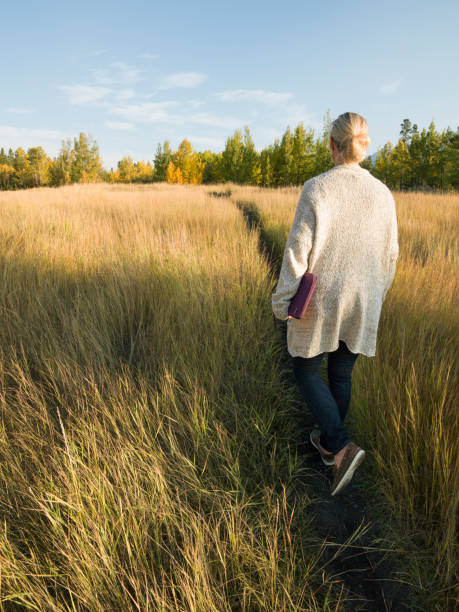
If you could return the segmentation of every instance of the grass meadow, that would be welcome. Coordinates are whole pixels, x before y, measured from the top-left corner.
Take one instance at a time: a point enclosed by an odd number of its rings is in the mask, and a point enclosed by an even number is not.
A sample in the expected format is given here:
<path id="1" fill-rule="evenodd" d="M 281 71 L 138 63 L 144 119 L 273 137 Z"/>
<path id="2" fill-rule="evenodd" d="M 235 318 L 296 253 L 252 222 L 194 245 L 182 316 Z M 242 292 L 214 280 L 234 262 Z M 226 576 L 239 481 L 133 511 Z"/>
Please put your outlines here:
<path id="1" fill-rule="evenodd" d="M 249 207 L 257 216 L 262 240 L 273 261 L 279 263 L 294 214 L 300 188 L 266 189 L 232 186 L 230 197 L 214 198 L 209 193 L 227 186 L 157 186 L 83 185 L 0 193 L 0 610 L 35 610 L 284 611 L 353 609 L 344 575 L 335 575 L 322 552 L 328 547 L 343 555 L 343 550 L 315 535 L 309 509 L 312 492 L 300 488 L 305 467 L 295 450 L 299 434 L 291 418 L 297 390 L 286 382 L 285 348 L 280 331 L 274 332 L 269 298 L 277 277 L 260 251 L 258 231 L 249 231 L 240 207 Z M 382 310 L 376 358 L 358 360 L 354 369 L 350 427 L 357 441 L 370 452 L 363 471 L 369 497 L 376 500 L 373 513 L 387 522 L 387 541 L 398 551 L 404 570 L 401 575 L 422 590 L 421 609 L 443 610 L 454 605 L 457 580 L 455 532 L 459 495 L 457 376 L 455 369 L 458 336 L 457 231 L 459 195 L 396 194 L 400 253 L 396 276 Z M 292 505 L 291 491 L 301 491 Z"/>
<path id="2" fill-rule="evenodd" d="M 36 610 L 253 610 L 338 609 L 347 596 L 342 581 L 329 576 L 321 565 L 321 545 L 310 531 L 307 493 L 294 509 L 287 506 L 287 491 L 302 469 L 290 445 L 295 434 L 288 418 L 289 392 L 280 376 L 280 349 L 272 332 L 272 320 L 267 305 L 272 283 L 255 234 L 248 234 L 242 215 L 231 202 L 209 197 L 203 187 L 126 187 L 100 185 L 1 193 L 1 233 L 0 478 L 1 482 L 0 599 L 4 610 L 13 604 Z"/>

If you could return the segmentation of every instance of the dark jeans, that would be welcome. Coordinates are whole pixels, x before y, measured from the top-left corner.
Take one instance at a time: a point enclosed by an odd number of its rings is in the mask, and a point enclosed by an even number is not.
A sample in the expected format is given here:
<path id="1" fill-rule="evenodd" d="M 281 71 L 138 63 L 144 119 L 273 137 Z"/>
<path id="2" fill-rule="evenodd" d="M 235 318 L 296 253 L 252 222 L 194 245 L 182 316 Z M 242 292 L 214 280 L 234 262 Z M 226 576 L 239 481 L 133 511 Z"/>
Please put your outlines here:
<path id="1" fill-rule="evenodd" d="M 320 443 L 325 449 L 335 454 L 345 446 L 350 440 L 343 424 L 349 405 L 351 396 L 351 381 L 352 369 L 359 354 L 352 353 L 343 341 L 339 339 L 339 346 L 337 350 L 328 353 L 328 363 L 327 363 L 329 387 L 321 380 L 319 373 L 324 352 L 311 358 L 293 357 L 293 366 L 295 377 L 301 392 L 313 416 L 321 431 Z"/>

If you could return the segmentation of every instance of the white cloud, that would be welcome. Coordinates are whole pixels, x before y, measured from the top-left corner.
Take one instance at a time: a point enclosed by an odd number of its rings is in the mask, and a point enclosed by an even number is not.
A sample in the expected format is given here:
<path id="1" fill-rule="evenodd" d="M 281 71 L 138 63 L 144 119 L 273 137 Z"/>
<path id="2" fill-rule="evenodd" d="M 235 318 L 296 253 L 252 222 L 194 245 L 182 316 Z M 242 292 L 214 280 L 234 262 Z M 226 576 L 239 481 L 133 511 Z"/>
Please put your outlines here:
<path id="1" fill-rule="evenodd" d="M 10 147 L 14 149 L 21 147 L 25 149 L 35 146 L 42 146 L 49 155 L 56 155 L 60 147 L 61 142 L 67 135 L 59 131 L 44 129 L 35 129 L 21 128 L 9 126 L 0 126 L 0 141 L 6 149 Z"/>
<path id="2" fill-rule="evenodd" d="M 111 93 L 111 90 L 105 87 L 77 84 L 79 85 L 66 85 L 60 86 L 60 89 L 67 94 L 69 103 L 75 105 L 91 104 L 99 101 L 110 93 Z"/>
<path id="3" fill-rule="evenodd" d="M 261 128 L 267 125 L 271 125 L 274 133 L 274 127 L 279 125 L 284 130 L 288 124 L 292 129 L 301 122 L 307 127 L 308 126 L 318 129 L 320 127 L 318 123 L 307 109 L 305 105 L 292 101 L 293 93 L 289 92 L 276 92 L 259 89 L 250 90 L 244 89 L 219 91 L 213 95 L 220 100 L 226 102 L 238 102 L 240 101 L 256 103 L 247 110 L 251 125 L 255 123 Z M 229 127 L 229 121 L 227 125 L 223 124 L 224 127 Z"/>
<path id="4" fill-rule="evenodd" d="M 110 74 L 111 73 L 107 70 L 103 69 L 103 70 L 99 69 L 97 70 L 93 70 L 92 73 L 92 79 L 100 85 L 112 85 L 116 83 Z"/>
<path id="5" fill-rule="evenodd" d="M 296 103 L 288 103 L 276 106 L 256 107 L 256 112 L 252 115 L 251 124 L 256 123 L 257 126 L 263 129 L 268 126 L 275 130 L 279 130 L 283 133 L 286 127 L 289 126 L 293 131 L 299 123 L 303 123 L 305 129 L 313 128 L 316 132 L 321 132 L 323 125 L 323 121 L 318 119 L 316 113 L 310 113 L 307 109 L 305 105 Z"/>
<path id="6" fill-rule="evenodd" d="M 160 89 L 181 88 L 191 88 L 196 86 L 202 83 L 207 78 L 204 74 L 197 72 L 184 72 L 180 73 L 175 73 L 163 78 L 160 84 Z"/>
<path id="7" fill-rule="evenodd" d="M 115 122 L 108 120 L 106 121 L 105 122 L 105 126 L 111 129 L 119 130 L 124 131 L 134 130 L 136 126 L 132 123 L 128 122 Z"/>
<path id="8" fill-rule="evenodd" d="M 281 93 L 283 92 L 272 92 L 259 89 L 255 90 L 239 89 L 235 90 L 229 90 L 218 92 L 214 95 L 222 101 L 251 101 L 266 104 L 280 104 L 290 99 L 294 95 L 289 92 Z"/>
<path id="9" fill-rule="evenodd" d="M 383 95 L 389 95 L 394 93 L 398 88 L 401 82 L 401 78 L 396 80 L 390 83 L 385 84 L 381 86 L 380 91 Z"/>
<path id="10" fill-rule="evenodd" d="M 200 113 L 196 113 L 189 116 L 189 120 L 195 123 L 217 127 L 221 127 L 227 129 L 235 129 L 247 123 L 233 117 L 222 117 L 206 112 L 202 112 Z"/>
<path id="11" fill-rule="evenodd" d="M 26 108 L 14 107 L 10 107 L 6 109 L 6 112 L 10 113 L 21 114 L 30 114 L 34 112 L 32 109 Z"/>
<path id="12" fill-rule="evenodd" d="M 112 62 L 107 69 L 95 70 L 92 72 L 93 78 L 98 84 L 105 85 L 131 85 L 143 79 L 142 75 L 141 77 L 142 70 L 129 65 L 123 62 Z"/>
<path id="13" fill-rule="evenodd" d="M 178 102 L 172 101 L 136 104 L 114 107 L 110 109 L 111 113 L 132 121 L 159 123 L 184 124 L 184 120 L 181 116 L 172 114 L 169 109 L 174 108 L 178 106 Z"/>
<path id="14" fill-rule="evenodd" d="M 96 83 L 95 85 L 87 84 L 64 85 L 59 88 L 67 94 L 69 102 L 74 105 L 78 105 L 91 104 L 100 106 L 101 100 L 105 98 L 110 94 L 114 94 L 116 100 L 121 101 L 127 100 L 135 97 L 135 91 L 128 86 L 142 79 L 141 74 L 141 70 L 133 67 L 123 62 L 115 62 L 110 65 L 108 69 L 93 71 L 92 76 Z"/>
<path id="15" fill-rule="evenodd" d="M 137 82 L 142 79 L 141 74 L 141 70 L 127 64 L 123 62 L 115 62 L 109 65 L 117 75 L 117 82 L 123 84 L 132 84 Z"/>
<path id="16" fill-rule="evenodd" d="M 220 116 L 205 112 L 192 112 L 196 107 L 196 101 L 192 100 L 187 102 L 170 101 L 158 102 L 148 102 L 137 104 L 115 106 L 110 109 L 110 113 L 122 117 L 127 120 L 133 122 L 156 123 L 165 123 L 169 124 L 182 125 L 189 122 L 204 125 L 229 129 L 234 129 L 244 124 L 244 122 L 237 118 L 224 116 Z"/>
<path id="17" fill-rule="evenodd" d="M 159 58 L 160 57 L 159 54 L 156 54 L 144 53 L 139 56 L 140 57 L 143 59 L 151 60 L 155 60 Z"/>
<path id="18" fill-rule="evenodd" d="M 187 100 L 185 103 L 191 108 L 198 108 L 204 105 L 205 105 L 205 103 L 204 101 L 196 100 Z"/>
<path id="19" fill-rule="evenodd" d="M 129 99 L 135 97 L 135 93 L 134 90 L 130 89 L 121 89 L 116 95 L 116 99 L 121 101 Z"/>

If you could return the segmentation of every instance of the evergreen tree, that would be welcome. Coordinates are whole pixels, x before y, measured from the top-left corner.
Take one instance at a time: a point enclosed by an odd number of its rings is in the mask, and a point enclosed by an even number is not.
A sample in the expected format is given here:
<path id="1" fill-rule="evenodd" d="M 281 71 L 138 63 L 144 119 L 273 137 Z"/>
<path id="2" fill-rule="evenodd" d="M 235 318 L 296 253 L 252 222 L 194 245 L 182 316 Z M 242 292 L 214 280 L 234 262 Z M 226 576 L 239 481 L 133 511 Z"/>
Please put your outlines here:
<path id="1" fill-rule="evenodd" d="M 439 172 L 439 188 L 443 191 L 447 185 L 447 176 L 448 176 L 451 153 L 449 147 L 451 141 L 453 137 L 453 131 L 449 128 L 441 133 L 437 156 Z"/>
<path id="2" fill-rule="evenodd" d="M 65 185 L 71 182 L 71 169 L 74 158 L 74 153 L 72 146 L 71 139 L 68 138 L 62 141 L 61 148 L 58 156 L 50 168 L 50 183 L 55 186 Z"/>
<path id="3" fill-rule="evenodd" d="M 412 180 L 411 183 L 411 187 L 419 188 L 422 184 L 422 147 L 421 136 L 418 131 L 416 125 L 416 130 L 412 130 L 411 140 L 408 146 L 410 155 L 411 173 Z"/>
<path id="4" fill-rule="evenodd" d="M 245 126 L 244 131 L 242 164 L 238 182 L 245 184 L 258 184 L 261 179 L 261 175 L 259 163 L 259 156 L 255 148 L 248 126 Z"/>
<path id="5" fill-rule="evenodd" d="M 292 183 L 298 185 L 302 184 L 307 180 L 313 176 L 314 158 L 315 149 L 314 142 L 314 134 L 313 130 L 306 131 L 302 122 L 295 129 L 293 140 L 293 166 L 291 176 Z"/>
<path id="6" fill-rule="evenodd" d="M 318 174 L 322 173 L 332 168 L 334 164 L 331 155 L 329 145 L 329 135 L 325 134 L 316 141 L 315 153 L 313 171 L 314 176 Z"/>
<path id="7" fill-rule="evenodd" d="M 50 160 L 45 151 L 41 146 L 37 147 L 28 148 L 27 156 L 29 163 L 27 180 L 28 186 L 32 186 L 37 187 L 42 185 L 46 185 L 49 183 L 50 173 Z"/>
<path id="8" fill-rule="evenodd" d="M 294 165 L 294 139 L 289 126 L 287 128 L 283 135 L 278 152 L 277 175 L 278 185 L 289 185 L 293 183 L 295 170 Z"/>
<path id="9" fill-rule="evenodd" d="M 204 166 L 202 183 L 217 183 L 222 180 L 220 174 L 221 159 L 222 153 L 215 153 L 207 150 L 198 154 L 199 159 Z"/>
<path id="10" fill-rule="evenodd" d="M 330 113 L 330 109 L 328 109 L 323 119 L 323 128 L 322 137 L 327 143 L 331 132 L 332 121 Z"/>
<path id="11" fill-rule="evenodd" d="M 371 156 L 367 156 L 360 164 L 361 167 L 371 172 L 373 169 L 372 159 Z"/>
<path id="12" fill-rule="evenodd" d="M 74 139 L 73 149 L 74 153 L 70 171 L 71 182 L 93 182 L 99 180 L 102 169 L 102 164 L 100 159 L 98 146 L 96 142 L 91 136 L 81 132 L 78 137 Z"/>
<path id="13" fill-rule="evenodd" d="M 390 141 L 383 146 L 383 147 L 379 149 L 376 157 L 375 162 L 374 172 L 375 176 L 385 183 L 389 188 L 393 187 L 393 181 L 391 169 L 392 145 Z"/>
<path id="14" fill-rule="evenodd" d="M 223 181 L 231 181 L 239 183 L 241 182 L 242 172 L 244 160 L 244 145 L 242 132 L 240 130 L 236 130 L 232 137 L 227 138 L 221 160 L 221 176 Z"/>
<path id="15" fill-rule="evenodd" d="M 273 185 L 272 155 L 273 149 L 274 147 L 270 146 L 261 150 L 260 159 L 260 184 L 265 187 Z"/>
<path id="16" fill-rule="evenodd" d="M 313 170 L 314 175 L 322 173 L 332 168 L 334 164 L 331 154 L 329 145 L 332 121 L 330 115 L 330 110 L 328 109 L 324 117 L 322 136 L 317 139 L 315 149 L 315 156 Z"/>
<path id="17" fill-rule="evenodd" d="M 14 153 L 13 165 L 15 172 L 13 180 L 13 184 L 14 188 L 20 188 L 29 187 L 33 186 L 30 179 L 31 175 L 30 168 L 30 163 L 26 153 L 20 146 Z"/>
<path id="18" fill-rule="evenodd" d="M 447 153 L 448 163 L 445 169 L 445 185 L 448 189 L 451 187 L 455 189 L 459 189 L 459 126 L 455 133 L 451 133 L 447 146 Z"/>
<path id="19" fill-rule="evenodd" d="M 162 147 L 159 143 L 154 160 L 155 180 L 160 181 L 166 181 L 166 175 L 169 164 L 172 158 L 172 151 L 169 143 L 166 139 Z"/>
<path id="20" fill-rule="evenodd" d="M 409 142 L 412 132 L 412 128 L 411 121 L 408 119 L 404 119 L 401 125 L 400 135 L 402 140 L 405 144 Z"/>
<path id="21" fill-rule="evenodd" d="M 404 141 L 401 137 L 393 150 L 391 158 L 392 174 L 396 182 L 398 189 L 403 189 L 411 184 L 411 163 L 408 145 L 408 141 Z"/>
<path id="22" fill-rule="evenodd" d="M 270 152 L 271 174 L 272 179 L 270 185 L 277 186 L 282 185 L 282 172 L 283 158 L 281 150 L 281 146 L 280 142 L 278 138 L 276 138 L 273 144 L 270 148 Z"/>

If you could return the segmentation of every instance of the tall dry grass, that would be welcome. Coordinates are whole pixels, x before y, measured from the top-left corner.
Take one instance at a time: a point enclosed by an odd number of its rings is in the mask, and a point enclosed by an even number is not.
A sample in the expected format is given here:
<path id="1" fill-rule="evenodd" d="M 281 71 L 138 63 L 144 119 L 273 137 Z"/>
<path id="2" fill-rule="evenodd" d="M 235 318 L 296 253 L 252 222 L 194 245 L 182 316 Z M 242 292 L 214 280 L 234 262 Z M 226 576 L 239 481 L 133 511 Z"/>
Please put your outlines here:
<path id="1" fill-rule="evenodd" d="M 353 375 L 353 395 L 349 426 L 360 444 L 371 451 L 372 460 L 366 462 L 369 489 L 385 496 L 384 519 L 391 528 L 388 538 L 399 537 L 399 547 L 406 550 L 400 564 L 408 569 L 406 578 L 421 587 L 424 609 L 443 609 L 457 605 L 457 590 L 458 579 L 457 518 L 459 502 L 459 432 L 457 355 L 459 334 L 458 248 L 459 194 L 395 193 L 399 233 L 400 252 L 395 279 L 383 306 L 378 333 L 377 353 L 374 358 L 357 361 Z M 265 190 L 233 186 L 233 198 L 247 209 L 254 208 L 259 220 L 263 239 L 279 266 L 301 189 Z"/>
<path id="2" fill-rule="evenodd" d="M 342 578 L 328 575 L 311 529 L 306 492 L 292 509 L 287 494 L 301 477 L 301 467 L 289 444 L 295 435 L 287 413 L 294 394 L 282 380 L 281 350 L 271 330 L 272 321 L 268 307 L 272 279 L 258 251 L 257 236 L 247 232 L 242 216 L 230 201 L 209 198 L 202 187 L 81 186 L 0 193 L 0 521 L 0 605 L 5 611 L 13 606 L 34 610 L 215 610 L 337 610 L 346 606 Z"/>

